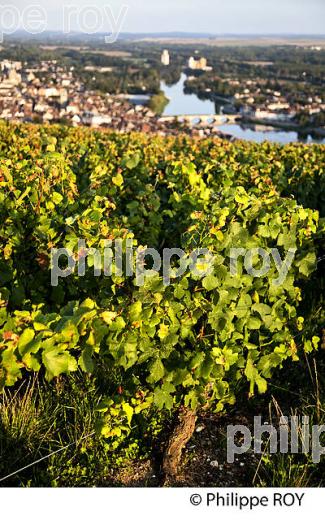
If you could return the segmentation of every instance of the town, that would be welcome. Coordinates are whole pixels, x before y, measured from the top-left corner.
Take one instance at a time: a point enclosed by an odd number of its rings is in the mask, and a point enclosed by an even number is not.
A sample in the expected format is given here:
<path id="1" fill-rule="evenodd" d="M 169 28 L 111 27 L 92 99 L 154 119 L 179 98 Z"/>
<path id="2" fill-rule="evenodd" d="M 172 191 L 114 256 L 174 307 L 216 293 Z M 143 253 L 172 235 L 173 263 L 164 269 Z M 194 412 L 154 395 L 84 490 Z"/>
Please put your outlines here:
<path id="1" fill-rule="evenodd" d="M 183 122 L 171 121 L 165 121 L 141 102 L 133 105 L 124 94 L 105 94 L 87 90 L 82 82 L 76 78 L 73 67 L 67 69 L 59 65 L 57 60 L 41 61 L 38 68 L 29 68 L 19 61 L 3 60 L 0 64 L 0 118 L 4 120 L 39 123 L 59 123 L 71 126 L 88 126 L 94 128 L 108 128 L 120 132 L 138 131 L 163 135 L 175 135 L 181 131 L 192 136 L 203 137 L 211 133 L 209 129 L 197 129 Z M 231 136 L 227 136 L 214 127 L 213 134 L 231 139 Z M 44 81 L 39 78 L 44 74 Z"/>

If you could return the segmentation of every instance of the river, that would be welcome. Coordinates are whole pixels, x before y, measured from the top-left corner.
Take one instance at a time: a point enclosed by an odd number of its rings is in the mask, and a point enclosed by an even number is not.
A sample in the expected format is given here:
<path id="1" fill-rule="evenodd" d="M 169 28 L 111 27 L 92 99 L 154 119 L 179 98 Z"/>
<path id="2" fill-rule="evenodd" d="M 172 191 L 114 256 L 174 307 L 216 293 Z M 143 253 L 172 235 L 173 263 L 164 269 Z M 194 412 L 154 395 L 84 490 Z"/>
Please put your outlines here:
<path id="1" fill-rule="evenodd" d="M 216 107 L 215 103 L 209 100 L 202 100 L 195 94 L 184 94 L 184 84 L 186 79 L 186 75 L 182 74 L 179 82 L 169 87 L 165 82 L 161 81 L 161 89 L 164 93 L 166 97 L 170 100 L 164 111 L 163 115 L 167 116 L 188 115 L 211 115 L 216 113 Z M 317 143 L 325 144 L 325 138 L 316 139 L 311 136 L 300 136 L 296 131 L 288 131 L 260 125 L 246 125 L 237 123 L 219 125 L 218 128 L 223 132 L 232 135 L 237 138 L 257 142 L 270 141 L 284 144 L 292 142 Z"/>

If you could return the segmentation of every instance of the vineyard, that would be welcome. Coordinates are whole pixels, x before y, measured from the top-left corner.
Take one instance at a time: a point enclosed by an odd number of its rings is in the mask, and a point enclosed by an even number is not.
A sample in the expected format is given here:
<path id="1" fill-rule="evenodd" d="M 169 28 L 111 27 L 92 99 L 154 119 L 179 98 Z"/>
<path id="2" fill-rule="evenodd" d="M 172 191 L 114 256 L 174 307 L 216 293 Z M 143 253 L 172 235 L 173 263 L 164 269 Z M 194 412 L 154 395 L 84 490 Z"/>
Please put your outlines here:
<path id="1" fill-rule="evenodd" d="M 185 136 L 165 137 L 141 134 L 126 135 L 55 126 L 15 125 L 0 123 L 0 389 L 3 395 L 2 406 L 10 394 L 22 400 L 27 387 L 54 388 L 56 392 L 72 383 L 83 388 L 80 398 L 80 411 L 87 400 L 92 400 L 93 413 L 89 427 L 113 461 L 124 449 L 132 459 L 132 449 L 138 457 L 143 437 L 151 449 L 162 431 L 164 440 L 161 467 L 166 482 L 175 482 L 183 448 L 194 432 L 197 419 L 203 412 L 226 416 L 243 397 L 248 401 L 268 391 L 273 375 L 285 367 L 298 366 L 324 350 L 325 293 L 325 146 L 259 144 L 218 140 L 193 140 Z M 81 238 L 88 249 L 103 251 L 107 241 L 120 244 L 124 254 L 128 243 L 144 251 L 153 248 L 162 255 L 166 248 L 183 248 L 184 258 L 173 257 L 170 285 L 165 284 L 162 270 L 151 273 L 140 287 L 133 278 L 114 269 L 110 276 L 94 275 L 95 260 L 88 255 L 84 277 L 75 270 L 51 285 L 52 251 L 64 248 L 80 256 L 77 247 Z M 266 275 L 254 276 L 246 271 L 243 257 L 238 257 L 236 275 L 230 272 L 231 249 L 278 251 L 282 261 L 290 249 L 296 252 L 283 283 L 274 283 L 279 274 L 273 261 Z M 213 253 L 213 270 L 202 276 L 187 269 L 181 276 L 174 275 L 183 263 L 190 262 L 190 253 L 204 247 Z M 1 476 L 24 465 L 17 462 L 14 468 L 0 462 Z M 255 255 L 253 265 L 258 270 L 260 259 Z M 93 450 L 93 439 L 84 450 Z"/>

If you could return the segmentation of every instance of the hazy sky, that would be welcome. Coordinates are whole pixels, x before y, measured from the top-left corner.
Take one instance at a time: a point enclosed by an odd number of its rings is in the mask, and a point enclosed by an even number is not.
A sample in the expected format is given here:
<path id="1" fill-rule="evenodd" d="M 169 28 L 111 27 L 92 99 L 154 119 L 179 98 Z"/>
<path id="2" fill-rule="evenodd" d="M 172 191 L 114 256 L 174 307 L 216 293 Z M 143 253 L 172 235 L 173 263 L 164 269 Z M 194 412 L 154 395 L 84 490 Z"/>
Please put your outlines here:
<path id="1" fill-rule="evenodd" d="M 25 0 L 11 0 L 10 5 L 17 7 L 20 11 L 30 5 L 39 5 L 46 10 L 48 17 L 47 28 L 51 30 L 63 28 L 63 4 L 76 6 L 81 10 L 86 7 L 98 9 L 98 14 L 103 13 L 104 6 L 109 6 L 116 20 L 123 5 L 127 5 L 128 9 L 122 28 L 122 32 L 162 32 L 175 31 L 221 33 L 253 33 L 258 34 L 275 33 L 325 34 L 325 0 L 91 0 L 33 0 L 29 2 Z M 102 16 L 103 30 L 109 30 L 111 26 L 108 16 Z M 77 16 L 71 16 L 72 30 L 78 30 Z M 89 11 L 89 20 L 95 25 L 95 20 Z"/>

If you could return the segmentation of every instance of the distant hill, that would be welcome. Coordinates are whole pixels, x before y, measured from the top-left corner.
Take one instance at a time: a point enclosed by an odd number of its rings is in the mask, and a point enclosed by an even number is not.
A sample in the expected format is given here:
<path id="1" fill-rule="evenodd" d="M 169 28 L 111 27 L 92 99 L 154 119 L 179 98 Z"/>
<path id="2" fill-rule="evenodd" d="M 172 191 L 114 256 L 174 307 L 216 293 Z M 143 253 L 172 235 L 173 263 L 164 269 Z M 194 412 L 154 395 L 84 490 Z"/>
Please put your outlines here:
<path id="1" fill-rule="evenodd" d="M 300 45 L 320 43 L 325 46 L 325 35 L 279 34 L 223 34 L 201 33 L 177 31 L 173 32 L 133 33 L 123 32 L 119 34 L 118 41 L 149 41 L 190 42 L 196 42 L 220 45 L 276 45 L 295 44 Z M 109 33 L 98 33 L 90 35 L 77 32 L 70 32 L 68 35 L 60 31 L 47 31 L 35 36 L 23 31 L 18 31 L 10 35 L 5 37 L 5 41 L 11 42 L 24 41 L 39 42 L 53 44 L 62 44 L 73 43 L 87 45 L 87 44 L 102 43 L 104 38 Z"/>

